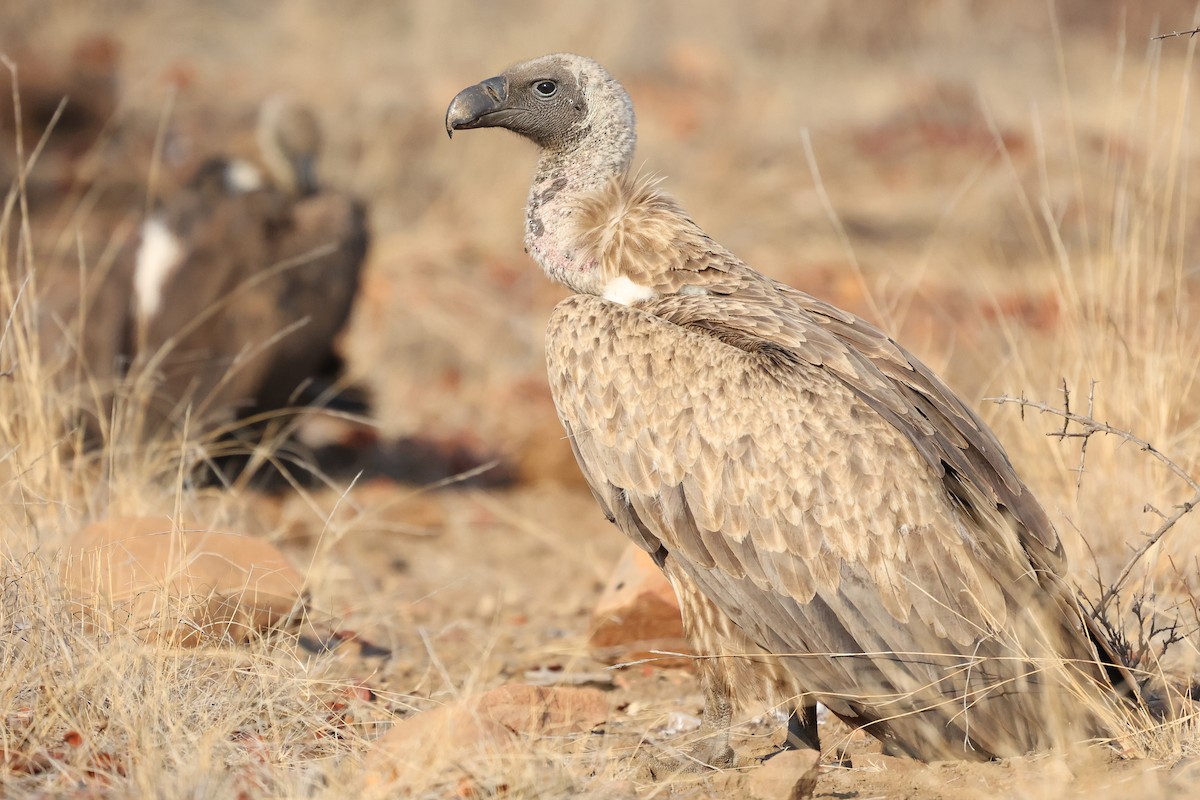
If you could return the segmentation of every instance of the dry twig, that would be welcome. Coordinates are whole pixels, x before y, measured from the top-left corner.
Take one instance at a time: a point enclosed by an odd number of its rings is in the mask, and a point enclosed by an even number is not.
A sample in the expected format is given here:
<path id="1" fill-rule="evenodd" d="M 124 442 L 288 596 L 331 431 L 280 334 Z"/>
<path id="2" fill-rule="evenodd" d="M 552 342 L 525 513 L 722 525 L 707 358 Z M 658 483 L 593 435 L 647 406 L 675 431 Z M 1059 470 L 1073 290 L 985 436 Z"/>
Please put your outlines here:
<path id="1" fill-rule="evenodd" d="M 1190 38 L 1200 33 L 1200 28 L 1196 28 L 1180 32 L 1176 31 L 1158 35 L 1152 37 L 1152 40 L 1160 40 L 1168 38 L 1186 36 Z"/>

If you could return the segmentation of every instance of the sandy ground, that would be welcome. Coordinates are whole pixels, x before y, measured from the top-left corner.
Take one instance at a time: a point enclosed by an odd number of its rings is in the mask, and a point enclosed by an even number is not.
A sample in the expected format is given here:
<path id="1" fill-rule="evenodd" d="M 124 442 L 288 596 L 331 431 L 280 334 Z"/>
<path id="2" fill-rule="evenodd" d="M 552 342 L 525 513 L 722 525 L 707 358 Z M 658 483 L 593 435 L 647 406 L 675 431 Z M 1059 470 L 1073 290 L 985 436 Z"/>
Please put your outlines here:
<path id="1" fill-rule="evenodd" d="M 643 735 L 668 742 L 700 713 L 701 698 L 692 671 L 642 666 L 610 671 L 586 650 L 589 614 L 625 540 L 604 521 L 574 470 L 545 385 L 541 346 L 545 318 L 567 291 L 546 281 L 522 252 L 522 209 L 534 152 L 515 137 L 484 132 L 447 141 L 441 120 L 456 91 L 528 56 L 565 49 L 601 60 L 630 89 L 640 120 L 639 156 L 713 236 L 760 270 L 878 321 L 982 409 L 1062 531 L 1081 582 L 1112 581 L 1141 535 L 1158 524 L 1146 505 L 1168 510 L 1190 491 L 1134 446 L 1097 439 L 1082 463 L 1078 443 L 1047 439 L 1059 420 L 981 401 L 1005 393 L 1060 404 L 1063 379 L 1075 390 L 1077 409 L 1096 379 L 1095 416 L 1144 437 L 1196 475 L 1195 268 L 1189 256 L 1200 138 L 1188 90 L 1195 42 L 1182 38 L 1151 43 L 1151 33 L 1192 27 L 1189 3 L 1158 3 L 1154 12 L 1106 2 L 911 2 L 882 18 L 824 3 L 493 3 L 149 3 L 14 2 L 0 42 L 30 79 L 66 59 L 80 37 L 102 35 L 116 46 L 116 106 L 102 146 L 85 158 L 86 189 L 55 182 L 37 199 L 38 259 L 50 269 L 93 259 L 116 237 L 127 237 L 152 196 L 165 194 L 206 154 L 245 146 L 258 101 L 274 91 L 295 94 L 316 106 L 327 131 L 324 180 L 354 191 L 369 204 L 373 238 L 363 292 L 343 346 L 355 377 L 371 390 L 382 435 L 434 437 L 497 456 L 520 477 L 509 489 L 425 489 L 367 477 L 350 487 L 282 497 L 188 495 L 181 503 L 199 514 L 212 507 L 278 544 L 308 572 L 315 615 L 390 654 L 340 647 L 321 667 L 337 679 L 367 681 L 382 697 L 379 723 L 503 682 L 544 679 L 601 685 L 619 711 L 591 747 L 612 764 L 575 771 L 567 784 L 528 782 L 506 796 L 747 796 L 746 775 L 709 775 L 654 785 L 623 766 Z M 1102 797 L 1194 796 L 1195 734 L 1186 726 L 1128 747 L 995 764 L 926 766 L 865 757 L 876 748 L 856 738 L 847 767 L 827 753 L 816 798 Z M 1186 515 L 1132 581 L 1168 609 L 1197 590 L 1197 521 Z M 131 485 L 132 478 L 101 497 L 59 498 L 38 543 L 111 510 L 161 514 L 179 501 L 172 486 Z M 1194 630 L 1171 650 L 1168 667 L 1183 675 L 1198 649 Z M 357 764 L 375 728 L 344 757 Z M 337 793 L 345 769 L 313 792 Z M 169 132 L 157 163 L 153 144 L 159 129 Z M 17 552 L 33 540 L 14 527 Z"/>

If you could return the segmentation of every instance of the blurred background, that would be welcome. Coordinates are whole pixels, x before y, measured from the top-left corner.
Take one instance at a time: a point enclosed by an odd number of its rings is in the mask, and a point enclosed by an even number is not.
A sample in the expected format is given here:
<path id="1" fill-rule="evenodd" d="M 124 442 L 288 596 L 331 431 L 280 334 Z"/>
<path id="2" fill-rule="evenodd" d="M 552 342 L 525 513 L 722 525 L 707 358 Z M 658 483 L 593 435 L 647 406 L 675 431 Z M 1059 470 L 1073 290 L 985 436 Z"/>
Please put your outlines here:
<path id="1" fill-rule="evenodd" d="M 585 646 L 590 614 L 625 540 L 604 521 L 578 475 L 549 398 L 543 356 L 544 321 L 566 290 L 549 282 L 523 252 L 523 208 L 536 154 L 529 143 L 496 131 L 445 137 L 444 109 L 458 91 L 530 56 L 569 50 L 597 58 L 630 90 L 639 121 L 638 167 L 658 174 L 699 225 L 754 268 L 877 322 L 934 369 L 990 422 L 1065 540 L 1076 580 L 1093 599 L 1125 571 L 1120 610 L 1135 650 L 1156 655 L 1171 619 L 1186 636 L 1168 655 L 1181 675 L 1197 656 L 1200 526 L 1188 511 L 1200 498 L 1200 421 L 1197 412 L 1197 190 L 1200 180 L 1192 37 L 1152 38 L 1197 26 L 1195 1 L 1039 0 L 914 0 L 885 4 L 779 0 L 642 2 L 276 0 L 264 2 L 157 0 L 5 0 L 0 38 L 0 187 L 7 193 L 0 235 L 10 270 L 36 270 L 42 297 L 75 290 L 82 274 L 128 253 L 150 208 L 173 195 L 208 156 L 253 149 L 255 118 L 263 98 L 283 92 L 312 105 L 325 131 L 321 180 L 366 204 L 372 239 L 351 321 L 338 344 L 353 379 L 371 394 L 371 416 L 386 441 L 423 441 L 410 460 L 441 459 L 433 476 L 493 462 L 503 488 L 432 491 L 428 481 L 367 481 L 272 497 L 192 486 L 175 470 L 126 470 L 112 448 L 82 467 L 58 452 L 65 412 L 21 370 L 0 377 L 0 431 L 7 469 L 0 511 L 10 553 L 28 554 L 107 514 L 187 516 L 271 539 L 301 566 L 313 605 L 380 646 L 328 667 L 331 675 L 372 675 L 374 689 L 402 693 L 391 714 L 532 673 L 602 670 Z M 689 674 L 628 673 L 613 683 L 634 745 L 663 708 L 687 692 L 695 715 L 700 695 Z M 1085 414 L 1137 435 L 1064 439 L 1061 417 L 986 400 L 1003 394 Z M 308 677 L 284 657 L 272 662 L 307 729 Z M 55 124 L 20 192 L 9 190 L 51 121 Z M 1126 570 L 1132 552 L 1181 508 L 1165 536 Z M 1164 735 L 1148 752 L 1194 752 L 1194 741 Z M 25 692 L 47 680 L 34 668 L 7 684 Z"/>

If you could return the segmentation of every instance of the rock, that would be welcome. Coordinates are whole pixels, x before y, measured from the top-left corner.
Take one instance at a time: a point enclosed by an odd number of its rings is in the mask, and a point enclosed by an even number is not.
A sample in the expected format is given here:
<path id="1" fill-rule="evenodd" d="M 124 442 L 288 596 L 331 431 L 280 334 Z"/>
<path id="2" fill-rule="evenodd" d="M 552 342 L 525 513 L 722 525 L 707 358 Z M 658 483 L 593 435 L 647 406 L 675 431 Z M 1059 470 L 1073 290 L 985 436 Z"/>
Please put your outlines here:
<path id="1" fill-rule="evenodd" d="M 910 772 L 925 767 L 923 763 L 914 759 L 887 755 L 879 752 L 860 752 L 848 757 L 850 767 L 854 769 L 866 770 L 878 772 L 885 771 L 896 773 Z"/>
<path id="2" fill-rule="evenodd" d="M 447 782 L 478 768 L 503 766 L 505 756 L 515 752 L 528 753 L 528 738 L 559 737 L 588 731 L 607 719 L 609 714 L 608 701 L 603 692 L 588 688 L 555 688 L 513 684 L 408 717 L 375 742 L 365 761 L 367 786 Z"/>
<path id="3" fill-rule="evenodd" d="M 260 539 L 231 533 L 175 527 L 166 516 L 104 519 L 84 528 L 68 541 L 62 552 L 61 573 L 69 595 L 90 622 L 105 628 L 130 625 L 149 640 L 165 639 L 191 647 L 212 636 L 228 636 L 239 642 L 290 619 L 301 605 L 304 580 L 276 547 Z"/>
<path id="4" fill-rule="evenodd" d="M 597 658 L 611 663 L 644 659 L 657 659 L 651 663 L 661 666 L 676 666 L 688 660 L 657 657 L 652 650 L 692 653 L 684 634 L 678 601 L 669 582 L 650 556 L 631 543 L 624 552 L 594 610 L 589 644 Z"/>
<path id="5" fill-rule="evenodd" d="M 765 761 L 762 766 L 749 773 L 746 787 L 750 796 L 756 800 L 804 800 L 813 796 L 819 774 L 820 754 L 817 750 L 791 750 L 778 753 Z"/>
<path id="6" fill-rule="evenodd" d="M 560 735 L 589 730 L 607 719 L 609 709 L 607 696 L 600 690 L 588 688 L 530 686 L 521 684 L 513 684 L 499 687 L 480 696 L 467 704 L 469 708 L 517 733 L 533 736 L 546 735 Z"/>

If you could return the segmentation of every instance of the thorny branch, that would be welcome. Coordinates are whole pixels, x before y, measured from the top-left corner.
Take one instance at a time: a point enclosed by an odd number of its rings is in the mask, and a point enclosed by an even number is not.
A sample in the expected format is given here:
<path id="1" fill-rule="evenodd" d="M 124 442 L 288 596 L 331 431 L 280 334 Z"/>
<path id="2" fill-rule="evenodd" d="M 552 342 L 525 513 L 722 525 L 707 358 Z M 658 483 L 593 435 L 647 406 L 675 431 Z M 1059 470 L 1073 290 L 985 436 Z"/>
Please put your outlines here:
<path id="1" fill-rule="evenodd" d="M 1149 454 L 1190 487 L 1193 493 L 1192 498 L 1176 507 L 1174 512 L 1168 516 L 1160 513 L 1163 520 L 1140 547 L 1135 551 L 1123 567 L 1115 581 L 1105 590 L 1095 608 L 1101 613 L 1124 584 L 1137 564 L 1151 548 L 1187 514 L 1200 504 L 1200 485 L 1186 470 L 1147 441 L 1129 432 L 1099 421 L 1088 415 L 1083 415 L 1070 411 L 1069 404 L 1063 410 L 1041 402 L 1006 395 L 990 399 L 998 404 L 1017 404 L 1023 413 L 1027 408 L 1061 417 L 1063 421 L 1062 429 L 1046 434 L 1060 439 L 1075 438 L 1082 439 L 1085 446 L 1090 437 L 1099 434 L 1115 436 L 1133 444 L 1140 450 Z M 1094 382 L 1089 396 L 1089 412 L 1091 412 L 1094 398 Z M 1072 422 L 1079 428 L 1075 432 L 1067 429 Z M 1069 402 L 1069 394 L 1064 381 L 1064 396 Z M 1080 471 L 1083 466 L 1081 453 Z"/>
<path id="2" fill-rule="evenodd" d="M 1086 454 L 1090 436 L 1083 439 L 1081 446 L 1078 466 L 1076 470 L 1076 497 L 1078 497 L 1082 489 L 1082 480 L 1085 469 Z M 1088 399 L 1088 405 L 1086 415 L 1089 419 L 1094 419 L 1093 413 L 1094 407 L 1096 380 L 1090 380 Z M 1063 390 L 1065 395 L 1067 391 L 1067 384 L 1065 378 L 1063 380 Z M 1064 427 L 1066 422 L 1064 419 Z"/>
<path id="3" fill-rule="evenodd" d="M 1152 37 L 1152 40 L 1162 40 L 1168 38 L 1186 36 L 1190 38 L 1200 33 L 1200 28 L 1196 28 L 1180 32 L 1174 31 Z"/>

